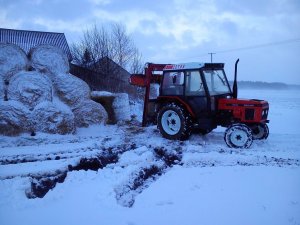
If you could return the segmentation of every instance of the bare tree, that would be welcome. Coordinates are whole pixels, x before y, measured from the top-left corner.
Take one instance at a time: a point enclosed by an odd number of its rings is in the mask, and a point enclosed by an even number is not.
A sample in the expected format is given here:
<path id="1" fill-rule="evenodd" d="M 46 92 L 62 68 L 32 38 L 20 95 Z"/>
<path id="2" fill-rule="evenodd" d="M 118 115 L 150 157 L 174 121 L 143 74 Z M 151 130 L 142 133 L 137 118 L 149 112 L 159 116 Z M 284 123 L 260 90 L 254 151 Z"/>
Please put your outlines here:
<path id="1" fill-rule="evenodd" d="M 71 46 L 71 50 L 73 57 L 74 62 L 78 65 L 86 67 L 92 69 L 96 71 L 107 72 L 112 74 L 114 73 L 113 68 L 100 68 L 98 62 L 106 57 L 112 60 L 122 67 L 126 69 L 131 73 L 138 71 L 138 68 L 144 67 L 143 66 L 141 54 L 135 45 L 133 39 L 127 34 L 126 29 L 124 25 L 120 23 L 113 23 L 108 26 L 99 26 L 95 25 L 90 29 L 85 31 L 82 38 L 79 43 L 74 44 Z"/>
<path id="2" fill-rule="evenodd" d="M 79 43 L 73 44 L 71 47 L 74 65 L 70 67 L 73 68 L 73 74 L 76 75 L 87 82 L 90 86 L 92 90 L 104 90 L 114 92 L 126 92 L 132 96 L 141 96 L 142 91 L 137 89 L 137 87 L 131 86 L 128 82 L 129 74 L 123 69 L 125 69 L 130 73 L 143 73 L 144 67 L 141 54 L 135 45 L 133 40 L 126 32 L 125 26 L 119 23 L 114 23 L 107 26 L 98 26 L 94 25 L 91 29 L 85 31 L 82 38 Z"/>
<path id="3" fill-rule="evenodd" d="M 134 54 L 132 59 L 131 66 L 130 70 L 132 74 L 140 74 L 144 73 L 144 68 L 145 66 L 142 62 L 141 64 L 142 60 L 142 56 L 138 51 L 137 49 L 135 53 L 136 54 Z"/>

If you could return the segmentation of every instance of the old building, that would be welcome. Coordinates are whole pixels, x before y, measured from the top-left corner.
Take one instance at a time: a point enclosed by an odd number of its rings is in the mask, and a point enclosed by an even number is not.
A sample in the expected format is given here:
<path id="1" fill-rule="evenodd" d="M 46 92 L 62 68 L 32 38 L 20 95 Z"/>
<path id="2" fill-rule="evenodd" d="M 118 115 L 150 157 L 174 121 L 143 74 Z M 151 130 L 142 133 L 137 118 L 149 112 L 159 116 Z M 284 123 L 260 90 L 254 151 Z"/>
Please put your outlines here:
<path id="1" fill-rule="evenodd" d="M 133 97 L 137 96 L 137 88 L 130 85 L 128 80 L 131 74 L 108 57 L 104 57 L 96 63 L 97 65 L 90 66 L 89 68 L 76 65 L 71 63 L 70 66 L 70 72 L 83 80 L 88 83 L 92 90 L 102 91 L 117 92 L 124 92 L 128 94 Z"/>

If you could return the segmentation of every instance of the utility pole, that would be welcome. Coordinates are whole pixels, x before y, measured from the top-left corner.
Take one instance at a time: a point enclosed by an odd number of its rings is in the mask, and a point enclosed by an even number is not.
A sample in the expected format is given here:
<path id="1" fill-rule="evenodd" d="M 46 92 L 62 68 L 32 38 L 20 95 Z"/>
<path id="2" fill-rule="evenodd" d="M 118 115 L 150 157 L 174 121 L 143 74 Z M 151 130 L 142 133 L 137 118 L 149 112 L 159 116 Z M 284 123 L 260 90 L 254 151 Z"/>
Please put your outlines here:
<path id="1" fill-rule="evenodd" d="M 213 54 L 217 54 L 215 53 L 207 53 L 210 54 L 211 62 L 212 63 L 213 62 L 212 58 Z"/>

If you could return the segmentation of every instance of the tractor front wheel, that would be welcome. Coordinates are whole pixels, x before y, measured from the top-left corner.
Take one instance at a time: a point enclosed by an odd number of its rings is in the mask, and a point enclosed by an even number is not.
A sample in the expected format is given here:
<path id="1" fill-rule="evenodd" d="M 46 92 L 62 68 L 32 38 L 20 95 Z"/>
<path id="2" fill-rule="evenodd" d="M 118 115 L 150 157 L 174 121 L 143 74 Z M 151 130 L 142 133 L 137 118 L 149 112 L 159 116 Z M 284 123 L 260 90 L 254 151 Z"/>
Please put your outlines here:
<path id="1" fill-rule="evenodd" d="M 184 109 L 177 105 L 173 103 L 171 103 L 166 105 L 161 108 L 158 114 L 157 125 L 159 130 L 163 137 L 173 140 L 184 140 L 188 139 L 191 133 L 191 118 L 189 114 Z"/>
<path id="2" fill-rule="evenodd" d="M 249 148 L 251 145 L 253 141 L 253 137 L 251 129 L 246 125 L 244 124 L 233 124 L 226 129 L 224 139 L 227 145 L 231 148 Z"/>
<path id="3" fill-rule="evenodd" d="M 257 124 L 250 126 L 250 127 L 252 131 L 253 137 L 253 139 L 258 140 L 260 140 L 267 139 L 269 135 L 269 129 L 267 125 L 268 124 Z"/>

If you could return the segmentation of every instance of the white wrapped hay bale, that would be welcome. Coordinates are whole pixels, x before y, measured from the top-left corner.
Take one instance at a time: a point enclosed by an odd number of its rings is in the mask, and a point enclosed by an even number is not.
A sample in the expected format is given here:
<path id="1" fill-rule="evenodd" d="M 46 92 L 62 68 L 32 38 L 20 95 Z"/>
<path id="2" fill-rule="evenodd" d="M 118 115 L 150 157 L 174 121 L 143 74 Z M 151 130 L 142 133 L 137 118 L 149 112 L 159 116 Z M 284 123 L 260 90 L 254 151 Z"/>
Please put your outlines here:
<path id="1" fill-rule="evenodd" d="M 56 93 L 61 100 L 66 104 L 72 107 L 73 108 L 74 107 L 81 102 L 87 99 L 90 99 L 90 89 L 86 82 L 82 80 L 71 74 L 60 73 L 55 75 L 53 81 L 56 92 Z"/>
<path id="2" fill-rule="evenodd" d="M 37 131 L 55 134 L 67 134 L 74 133 L 75 131 L 74 115 L 70 109 L 66 107 L 61 107 L 61 105 L 57 105 L 56 103 L 50 102 L 45 101 L 36 106 L 32 112 L 32 116 L 31 117 L 33 126 L 35 131 Z"/>
<path id="3" fill-rule="evenodd" d="M 112 93 L 104 91 L 92 91 L 91 94 L 92 99 L 97 102 L 102 104 L 108 113 L 109 115 L 108 114 L 109 123 L 114 124 L 118 122 L 127 121 L 131 120 L 131 115 L 129 102 L 129 98 L 128 94 L 124 93 Z"/>
<path id="4" fill-rule="evenodd" d="M 75 118 L 75 123 L 77 127 L 87 127 L 92 124 L 102 123 L 106 123 L 108 117 L 107 113 L 102 105 L 93 101 L 89 99 L 83 101 L 72 110 L 74 114 Z"/>
<path id="5" fill-rule="evenodd" d="M 113 93 L 108 92 L 104 91 L 92 91 L 91 94 L 91 99 L 102 105 L 105 109 L 108 115 L 107 124 L 115 124 L 116 122 L 116 120 L 113 108 L 112 107 L 113 102 L 115 97 Z"/>
<path id="6" fill-rule="evenodd" d="M 16 73 L 22 70 L 26 70 L 28 67 L 28 61 L 27 57 L 25 53 L 21 48 L 16 45 L 12 44 L 6 44 L 0 43 L 0 78 L 1 78 L 5 81 L 9 81 L 11 77 L 12 76 Z"/>
<path id="7" fill-rule="evenodd" d="M 68 73 L 69 71 L 69 64 L 67 56 L 61 49 L 55 46 L 49 45 L 40 45 L 31 49 L 29 55 L 31 65 L 34 69 L 44 73 L 49 73 L 53 74 L 62 73 Z"/>
<path id="8" fill-rule="evenodd" d="M 8 86 L 7 96 L 9 100 L 14 100 L 18 101 L 22 103 L 30 109 L 33 109 L 37 105 L 42 102 L 47 101 L 52 101 L 52 82 L 47 76 L 36 71 L 21 71 L 13 76 Z"/>
<path id="9" fill-rule="evenodd" d="M 127 93 L 117 93 L 119 94 L 115 94 L 115 97 L 112 106 L 113 110 L 115 115 L 116 121 L 128 121 L 131 119 L 130 112 L 129 97 Z"/>
<path id="10" fill-rule="evenodd" d="M 31 125 L 29 121 L 30 111 L 20 103 L 16 101 L 4 101 L 0 100 L 0 134 L 5 135 L 12 136 L 20 134 L 20 133 L 25 131 L 29 131 L 32 129 Z"/>

